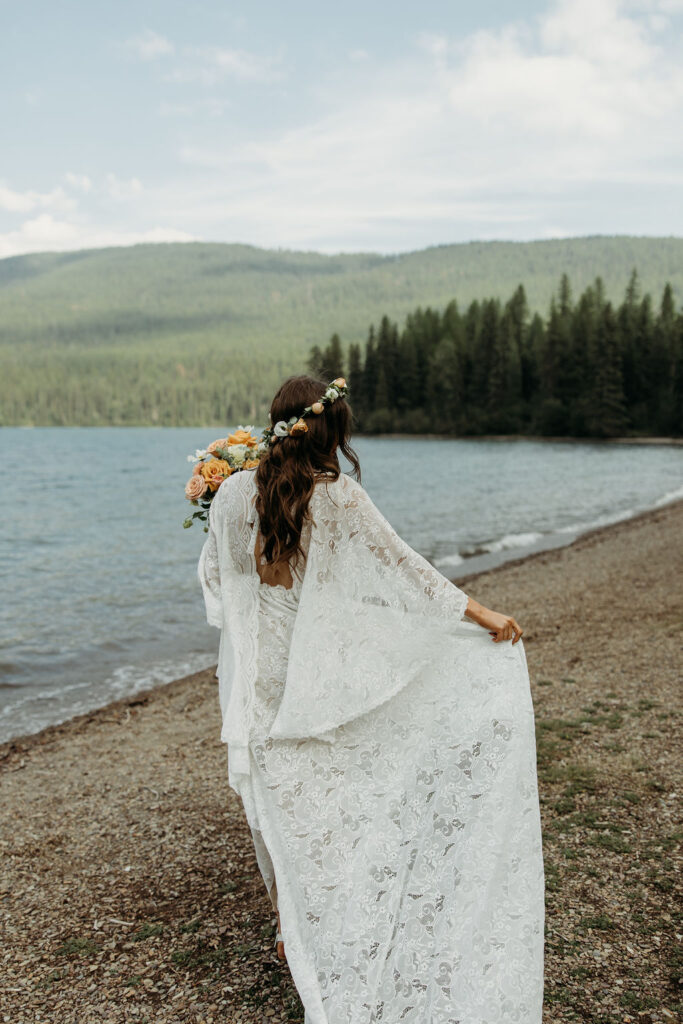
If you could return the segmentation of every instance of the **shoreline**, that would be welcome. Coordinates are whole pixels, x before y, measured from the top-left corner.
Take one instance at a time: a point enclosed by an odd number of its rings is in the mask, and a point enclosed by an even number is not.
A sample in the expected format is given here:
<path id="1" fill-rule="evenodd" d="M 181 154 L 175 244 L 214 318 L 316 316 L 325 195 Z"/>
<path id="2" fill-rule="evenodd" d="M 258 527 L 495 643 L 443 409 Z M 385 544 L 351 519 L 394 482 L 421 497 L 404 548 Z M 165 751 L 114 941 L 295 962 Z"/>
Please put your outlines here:
<path id="1" fill-rule="evenodd" d="M 466 435 L 419 433 L 401 433 L 395 432 L 372 434 L 357 432 L 352 436 L 375 439 L 393 439 L 406 440 L 411 439 L 504 442 L 523 441 L 545 443 L 589 444 L 609 445 L 616 444 L 624 445 L 683 446 L 683 437 L 653 437 L 647 436 L 625 437 L 579 437 L 559 435 L 555 436 L 518 434 Z"/>
<path id="2" fill-rule="evenodd" d="M 0 809 L 0 882 L 5 948 L 0 998 L 6 1018 L 17 1024 L 104 1021 L 110 1024 L 150 1021 L 160 1024 L 264 1024 L 302 1024 L 303 1012 L 286 965 L 277 960 L 274 947 L 275 917 L 258 868 L 241 801 L 228 785 L 226 747 L 220 740 L 220 710 L 213 666 L 0 745 L 3 800 Z M 546 883 L 545 1024 L 571 1024 L 579 1019 L 667 1024 L 680 1016 L 678 928 L 672 909 L 681 890 L 680 757 L 682 716 L 678 710 L 683 636 L 683 500 L 589 531 L 567 546 L 533 554 L 467 578 L 473 598 L 516 617 L 522 626 L 533 699 Z"/>
<path id="3" fill-rule="evenodd" d="M 0 742 L 0 772 L 4 761 L 13 751 L 15 745 L 23 751 L 28 751 L 34 746 L 40 746 L 69 731 L 71 726 L 80 729 L 104 716 L 146 704 L 155 694 L 172 693 L 195 680 L 199 683 L 205 682 L 207 677 L 215 678 L 215 665 L 116 699 L 93 709 L 69 717 L 60 722 L 45 726 L 36 732 L 24 733 Z M 678 508 L 683 512 L 683 499 L 676 499 L 669 503 L 644 510 L 622 520 L 589 529 L 565 543 L 547 547 L 518 556 L 506 559 L 498 564 L 469 573 L 446 574 L 450 580 L 461 588 L 482 579 L 489 580 L 497 574 L 538 562 L 544 565 L 551 556 L 560 556 L 562 552 L 570 552 L 606 538 L 617 535 L 635 524 L 648 521 L 662 512 Z M 472 556 L 472 561 L 482 556 Z M 461 565 L 467 565 L 468 558 Z"/>
<path id="4" fill-rule="evenodd" d="M 500 442 L 523 441 L 544 443 L 644 445 L 659 446 L 683 446 L 683 437 L 657 437 L 646 435 L 642 436 L 608 437 L 559 435 L 555 436 L 524 434 L 461 435 L 438 433 L 403 433 L 397 432 L 375 433 L 366 433 L 355 431 L 352 438 L 385 439 L 407 440 L 412 439 L 466 441 L 491 441 Z M 158 430 L 177 429 L 210 430 L 219 432 L 226 429 L 225 424 L 205 424 L 163 425 L 148 423 L 114 424 L 34 424 L 0 424 L 0 429 L 111 429 L 140 429 L 145 428 Z"/>

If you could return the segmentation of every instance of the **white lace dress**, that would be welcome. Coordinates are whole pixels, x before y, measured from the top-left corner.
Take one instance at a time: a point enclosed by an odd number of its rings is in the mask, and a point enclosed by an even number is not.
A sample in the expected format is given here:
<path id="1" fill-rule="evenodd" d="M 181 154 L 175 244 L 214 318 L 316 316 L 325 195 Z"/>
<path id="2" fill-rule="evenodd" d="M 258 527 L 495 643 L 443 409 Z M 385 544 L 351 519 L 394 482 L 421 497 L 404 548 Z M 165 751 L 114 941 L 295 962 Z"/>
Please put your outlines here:
<path id="1" fill-rule="evenodd" d="M 288 964 L 305 1009 L 306 1024 L 540 1024 L 543 986 L 543 877 L 532 708 L 522 644 L 494 644 L 485 629 L 461 619 L 466 597 L 451 584 L 445 589 L 452 601 L 460 594 L 460 615 L 447 631 L 440 626 L 446 657 L 429 664 L 417 638 L 425 669 L 406 675 L 398 692 L 345 721 L 323 709 L 316 710 L 317 734 L 283 738 L 271 734 L 292 676 L 288 676 L 303 583 L 295 577 L 291 590 L 255 581 L 258 660 L 249 702 L 248 766 L 232 772 L 251 828 L 258 864 L 274 906 L 279 908 Z M 317 643 L 329 644 L 329 635 L 346 636 L 341 610 L 330 600 L 338 621 L 323 636 L 309 635 L 301 642 L 314 668 L 318 663 Z M 292 692 L 303 720 L 324 691 L 315 681 Z M 219 593 L 212 567 L 221 566 L 208 541 L 199 568 L 206 592 Z M 358 485 L 346 478 L 337 487 L 358 497 Z M 430 623 L 447 600 L 432 599 Z M 417 572 L 435 573 L 415 552 Z M 317 530 L 322 528 L 323 509 L 317 504 Z M 303 586 L 314 558 L 310 546 Z M 399 565 L 411 550 L 402 542 Z M 217 625 L 209 597 L 206 610 Z M 373 677 L 372 653 L 365 664 Z M 324 575 L 316 561 L 316 579 Z"/>

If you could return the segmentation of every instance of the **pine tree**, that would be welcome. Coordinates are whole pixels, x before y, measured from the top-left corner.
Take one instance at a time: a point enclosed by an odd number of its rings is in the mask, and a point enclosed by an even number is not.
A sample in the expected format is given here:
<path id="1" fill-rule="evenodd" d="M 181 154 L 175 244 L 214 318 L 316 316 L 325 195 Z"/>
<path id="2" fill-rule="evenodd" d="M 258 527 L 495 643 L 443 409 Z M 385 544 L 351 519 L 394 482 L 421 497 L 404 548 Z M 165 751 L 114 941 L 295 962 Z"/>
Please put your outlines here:
<path id="1" fill-rule="evenodd" d="M 363 384 L 363 397 L 362 408 L 367 413 L 371 412 L 375 404 L 375 395 L 377 383 L 378 362 L 375 344 L 375 337 L 374 326 L 371 324 L 366 344 L 366 350 L 364 363 Z"/>
<path id="2" fill-rule="evenodd" d="M 306 365 L 309 374 L 314 377 L 322 378 L 324 375 L 324 357 L 323 353 L 318 345 L 314 345 L 311 349 Z"/>
<path id="3" fill-rule="evenodd" d="M 354 410 L 354 413 L 359 423 L 362 421 L 364 384 L 363 375 L 363 371 L 361 363 L 361 349 L 359 344 L 355 343 L 349 344 L 348 362 L 349 370 L 348 374 L 349 400 Z"/>
<path id="4" fill-rule="evenodd" d="M 334 332 L 323 354 L 322 377 L 327 382 L 337 377 L 344 376 L 343 357 L 341 342 L 338 334 Z"/>
<path id="5" fill-rule="evenodd" d="M 626 407 L 624 396 L 620 354 L 618 346 L 618 325 L 611 303 L 607 302 L 603 305 L 598 323 L 596 354 L 597 360 L 595 381 L 593 389 L 589 425 L 594 436 L 603 437 L 618 436 L 623 433 L 627 425 Z"/>
<path id="6" fill-rule="evenodd" d="M 490 376 L 493 369 L 495 354 L 499 344 L 500 316 L 500 302 L 496 299 L 489 299 L 482 303 L 480 325 L 473 360 L 472 383 L 472 399 L 481 411 L 489 406 Z"/>
<path id="7" fill-rule="evenodd" d="M 440 340 L 430 357 L 427 390 L 427 410 L 433 429 L 437 432 L 449 432 L 455 430 L 458 423 L 464 421 L 462 377 L 457 343 L 453 338 L 447 335 Z"/>
<path id="8" fill-rule="evenodd" d="M 640 297 L 640 290 L 637 271 L 634 267 L 628 284 L 623 302 L 618 312 L 618 323 L 619 327 L 625 401 L 629 407 L 636 405 L 639 399 L 640 385 L 639 372 L 642 354 L 639 347 L 638 328 L 638 317 Z"/>
<path id="9" fill-rule="evenodd" d="M 416 346 L 412 335 L 404 332 L 399 342 L 398 365 L 398 376 L 396 388 L 396 405 L 400 413 L 418 407 L 418 371 Z"/>
<path id="10" fill-rule="evenodd" d="M 672 429 L 671 425 L 675 418 L 673 407 L 675 384 L 676 344 L 677 338 L 675 309 L 671 285 L 667 282 L 662 295 L 659 313 L 656 320 L 649 369 L 653 385 L 650 403 L 649 422 L 657 433 L 667 433 Z"/>

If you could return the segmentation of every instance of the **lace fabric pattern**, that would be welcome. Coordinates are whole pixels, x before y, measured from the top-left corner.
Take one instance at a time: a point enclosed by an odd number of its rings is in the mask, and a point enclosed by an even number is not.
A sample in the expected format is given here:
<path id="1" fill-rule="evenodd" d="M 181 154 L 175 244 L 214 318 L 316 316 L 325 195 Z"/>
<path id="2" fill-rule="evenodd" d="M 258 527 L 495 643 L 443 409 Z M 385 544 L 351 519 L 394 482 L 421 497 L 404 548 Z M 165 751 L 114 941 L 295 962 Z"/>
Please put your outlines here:
<path id="1" fill-rule="evenodd" d="M 396 535 L 360 486 L 343 474 L 339 481 L 315 487 L 304 576 L 289 590 L 260 583 L 253 560 L 253 513 L 248 479 L 232 485 L 242 495 L 223 495 L 201 561 L 209 621 L 222 624 L 221 647 L 231 629 L 246 628 L 245 612 L 226 616 L 226 604 L 242 592 L 231 576 L 253 577 L 254 653 L 222 654 L 224 738 L 232 732 L 224 714 L 248 712 L 248 735 L 240 759 L 229 767 L 252 831 L 259 866 L 269 893 L 275 879 L 288 964 L 305 1008 L 305 1024 L 540 1024 L 543 988 L 543 869 L 535 758 L 534 719 L 523 645 L 493 644 L 486 631 L 462 618 L 468 598 Z M 229 650 L 240 646 L 229 636 Z"/>

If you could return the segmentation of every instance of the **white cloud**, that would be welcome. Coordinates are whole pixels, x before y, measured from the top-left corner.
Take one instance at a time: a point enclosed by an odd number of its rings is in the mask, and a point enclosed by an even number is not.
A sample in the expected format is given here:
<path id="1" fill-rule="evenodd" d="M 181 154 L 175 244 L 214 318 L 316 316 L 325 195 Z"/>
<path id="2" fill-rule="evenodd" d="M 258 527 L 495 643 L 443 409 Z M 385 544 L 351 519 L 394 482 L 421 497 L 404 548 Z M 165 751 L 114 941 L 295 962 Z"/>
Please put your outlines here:
<path id="1" fill-rule="evenodd" d="M 124 246 L 147 242 L 183 242 L 197 240 L 194 235 L 172 228 L 157 226 L 144 230 L 121 230 L 93 227 L 56 219 L 50 214 L 42 214 L 37 217 L 26 221 L 15 230 L 0 235 L 0 258 L 31 252 L 65 251 L 112 246 Z"/>
<path id="2" fill-rule="evenodd" d="M 37 191 L 28 190 L 20 192 L 0 184 L 0 210 L 12 213 L 26 213 L 41 208 L 49 208 L 61 210 L 69 209 L 74 205 L 61 187 L 57 187 L 49 192 L 42 193 Z"/>
<path id="3" fill-rule="evenodd" d="M 122 179 L 112 173 L 108 173 L 105 178 L 105 188 L 108 195 L 112 198 L 118 201 L 126 201 L 134 198 L 140 195 L 143 191 L 143 186 L 139 179 L 135 177 L 128 179 Z"/>
<path id="4" fill-rule="evenodd" d="M 245 82 L 266 84 L 281 80 L 284 76 L 281 53 L 274 55 L 259 55 L 245 50 L 220 47 L 200 47 L 185 50 L 186 59 L 167 75 L 169 80 L 180 82 L 198 82 L 205 85 L 214 85 L 227 79 Z"/>
<path id="5" fill-rule="evenodd" d="M 141 60 L 150 61 L 166 56 L 172 55 L 175 51 L 174 44 L 166 37 L 148 29 L 126 41 L 126 48 Z"/>
<path id="6" fill-rule="evenodd" d="M 564 221 L 566 234 L 605 230 L 594 217 L 606 197 L 611 218 L 607 230 L 632 230 L 629 209 L 617 210 L 604 189 L 638 189 L 641 198 L 661 186 L 676 188 L 683 184 L 683 140 L 673 128 L 683 114 L 683 67 L 667 36 L 653 29 L 648 19 L 655 5 L 639 5 L 635 12 L 616 0 L 559 0 L 535 22 L 514 22 L 495 32 L 476 32 L 464 38 L 450 38 L 442 33 L 424 33 L 417 38 L 413 56 L 390 68 L 360 67 L 357 81 L 347 78 L 335 109 L 307 124 L 229 147 L 193 144 L 182 147 L 179 158 L 188 166 L 230 181 L 230 192 L 217 189 L 209 205 L 231 231 L 262 244 L 315 244 L 319 239 L 354 235 L 374 247 L 379 237 L 409 237 L 420 222 L 456 237 L 466 223 L 470 238 L 498 232 L 500 237 L 532 237 L 554 232 Z M 666 221 L 666 230 L 683 230 L 681 211 Z M 576 214 L 584 206 L 587 219 L 577 226 Z M 201 204 L 190 206 L 191 216 L 202 217 Z"/>
<path id="7" fill-rule="evenodd" d="M 92 182 L 88 175 L 70 172 L 66 172 L 64 177 L 67 183 L 73 188 L 79 191 L 86 193 L 90 192 L 92 188 Z"/>

